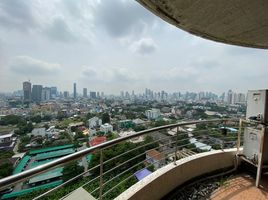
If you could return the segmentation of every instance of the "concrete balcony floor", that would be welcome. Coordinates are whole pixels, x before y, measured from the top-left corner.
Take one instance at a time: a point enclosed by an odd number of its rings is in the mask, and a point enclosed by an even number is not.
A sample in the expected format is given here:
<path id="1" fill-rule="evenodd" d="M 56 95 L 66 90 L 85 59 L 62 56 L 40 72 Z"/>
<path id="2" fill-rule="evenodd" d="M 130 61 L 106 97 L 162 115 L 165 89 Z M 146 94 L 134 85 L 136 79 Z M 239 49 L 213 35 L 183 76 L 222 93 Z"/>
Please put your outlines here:
<path id="1" fill-rule="evenodd" d="M 260 183 L 261 183 L 259 188 L 255 187 L 255 178 L 247 174 L 242 174 L 235 176 L 232 178 L 223 183 L 223 185 L 213 192 L 210 198 L 212 200 L 263 200 L 267 200 L 268 198 L 268 176 L 263 176 Z"/>

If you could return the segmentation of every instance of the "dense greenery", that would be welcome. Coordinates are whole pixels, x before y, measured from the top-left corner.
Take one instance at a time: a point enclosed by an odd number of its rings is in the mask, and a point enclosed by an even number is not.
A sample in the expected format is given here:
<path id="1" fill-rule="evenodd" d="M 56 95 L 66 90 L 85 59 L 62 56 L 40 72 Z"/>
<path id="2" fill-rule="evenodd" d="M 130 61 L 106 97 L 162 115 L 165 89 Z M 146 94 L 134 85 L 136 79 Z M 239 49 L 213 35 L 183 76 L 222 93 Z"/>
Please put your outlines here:
<path id="1" fill-rule="evenodd" d="M 67 181 L 72 178 L 78 175 L 79 174 L 83 173 L 84 169 L 84 167 L 78 165 L 78 162 L 74 161 L 66 165 L 63 169 L 63 175 L 62 177 L 64 181 Z"/>
<path id="2" fill-rule="evenodd" d="M 0 165 L 0 179 L 11 175 L 13 170 L 13 166 L 12 163 L 8 162 L 5 163 Z"/>
<path id="3" fill-rule="evenodd" d="M 20 122 L 19 122 L 17 126 L 18 128 L 18 130 L 15 130 L 15 133 L 19 135 L 25 135 L 26 133 L 30 133 L 34 128 L 34 127 L 32 123 L 33 122 L 28 122 L 24 120 Z"/>
<path id="4" fill-rule="evenodd" d="M 110 123 L 110 117 L 109 113 L 103 113 L 102 116 L 102 122 L 103 124 L 108 123 Z"/>
<path id="5" fill-rule="evenodd" d="M 12 157 L 14 154 L 14 152 L 12 151 L 0 151 L 0 159 L 6 159 Z"/>
<path id="6" fill-rule="evenodd" d="M 15 154 L 11 151 L 3 151 L 1 152 L 0 153 L 0 158 L 1 162 L 0 167 L 0 178 L 3 178 L 8 176 L 11 175 L 13 170 L 13 166 L 11 162 L 9 162 L 8 158 L 10 158 Z"/>
<path id="7" fill-rule="evenodd" d="M 30 144 L 30 137 L 28 136 L 23 136 L 20 138 L 20 142 L 18 147 L 18 151 L 20 152 L 24 152 L 25 150 L 25 144 L 26 146 L 29 142 Z"/>
<path id="8" fill-rule="evenodd" d="M 0 120 L 0 125 L 16 125 L 20 122 L 23 121 L 22 117 L 15 115 L 8 115 L 4 117 Z"/>

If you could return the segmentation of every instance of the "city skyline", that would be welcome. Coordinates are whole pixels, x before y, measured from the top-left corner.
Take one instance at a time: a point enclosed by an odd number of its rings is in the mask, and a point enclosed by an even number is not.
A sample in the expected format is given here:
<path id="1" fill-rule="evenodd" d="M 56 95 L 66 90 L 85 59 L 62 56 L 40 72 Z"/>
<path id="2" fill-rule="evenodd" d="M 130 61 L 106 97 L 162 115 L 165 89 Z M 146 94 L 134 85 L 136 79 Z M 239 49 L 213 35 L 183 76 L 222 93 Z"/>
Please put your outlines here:
<path id="1" fill-rule="evenodd" d="M 172 26 L 155 16 L 134 1 L 119 1 L 51 1 L 47 2 L 23 1 L 0 1 L 0 67 L 1 71 L 0 92 L 13 91 L 20 87 L 22 81 L 29 79 L 37 84 L 50 85 L 57 85 L 63 92 L 70 89 L 74 81 L 82 88 L 86 87 L 107 93 L 119 93 L 123 87 L 129 91 L 142 91 L 145 86 L 154 90 L 161 88 L 166 91 L 210 91 L 221 93 L 231 88 L 237 91 L 245 92 L 249 89 L 261 89 L 267 86 L 266 74 L 268 73 L 267 62 L 268 51 L 260 49 L 243 48 L 210 41 L 191 35 Z M 19 8 L 21 12 L 17 13 L 15 8 Z"/>
<path id="2" fill-rule="evenodd" d="M 246 102 L 246 94 L 229 89 L 228 92 L 224 92 L 221 94 L 216 94 L 210 91 L 201 91 L 197 92 L 187 91 L 184 93 L 180 91 L 174 91 L 170 93 L 163 90 L 159 91 L 154 91 L 146 87 L 142 93 L 138 93 L 133 90 L 131 92 L 127 91 L 120 91 L 120 94 L 104 94 L 104 92 L 94 91 L 88 91 L 87 88 L 83 88 L 81 93 L 77 92 L 76 83 L 73 83 L 73 91 L 71 99 L 75 100 L 75 101 L 79 98 L 88 99 L 88 98 L 92 99 L 105 98 L 110 96 L 110 95 L 124 99 L 134 100 L 135 99 L 164 101 L 172 99 L 181 100 L 219 100 L 225 102 L 229 104 L 244 103 Z M 32 84 L 29 80 L 22 83 L 23 90 L 13 92 L 13 97 L 22 97 L 23 102 L 28 103 L 33 102 L 37 103 L 64 98 L 65 99 L 70 99 L 70 91 L 59 91 L 56 86 L 50 87 L 39 85 Z"/>

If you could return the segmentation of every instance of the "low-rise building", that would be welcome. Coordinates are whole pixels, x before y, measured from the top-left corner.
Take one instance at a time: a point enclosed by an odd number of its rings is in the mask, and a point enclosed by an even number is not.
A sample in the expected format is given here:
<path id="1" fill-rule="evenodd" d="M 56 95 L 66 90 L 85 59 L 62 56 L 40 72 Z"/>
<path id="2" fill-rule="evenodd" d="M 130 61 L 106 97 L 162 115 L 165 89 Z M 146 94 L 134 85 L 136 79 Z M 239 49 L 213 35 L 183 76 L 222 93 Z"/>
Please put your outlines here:
<path id="1" fill-rule="evenodd" d="M 151 120 L 157 119 L 160 115 L 161 113 L 159 109 L 156 109 L 154 108 L 150 110 L 146 110 L 145 113 L 146 117 Z"/>
<path id="2" fill-rule="evenodd" d="M 97 117 L 92 117 L 94 118 L 90 118 L 88 121 L 89 125 L 89 129 L 92 129 L 96 127 L 97 126 L 101 126 L 102 124 L 102 120 Z"/>
<path id="3" fill-rule="evenodd" d="M 13 133 L 9 133 L 11 134 L 0 135 L 0 150 L 13 150 L 15 146 L 16 138 Z"/>
<path id="4" fill-rule="evenodd" d="M 154 149 L 152 149 L 147 151 L 146 152 L 146 162 L 149 164 L 153 165 L 155 168 L 156 169 L 160 168 L 165 165 L 165 158 L 163 154 L 158 151 Z"/>
<path id="5" fill-rule="evenodd" d="M 100 131 L 105 133 L 106 135 L 108 132 L 112 132 L 113 130 L 113 126 L 108 123 L 106 123 L 100 126 Z"/>

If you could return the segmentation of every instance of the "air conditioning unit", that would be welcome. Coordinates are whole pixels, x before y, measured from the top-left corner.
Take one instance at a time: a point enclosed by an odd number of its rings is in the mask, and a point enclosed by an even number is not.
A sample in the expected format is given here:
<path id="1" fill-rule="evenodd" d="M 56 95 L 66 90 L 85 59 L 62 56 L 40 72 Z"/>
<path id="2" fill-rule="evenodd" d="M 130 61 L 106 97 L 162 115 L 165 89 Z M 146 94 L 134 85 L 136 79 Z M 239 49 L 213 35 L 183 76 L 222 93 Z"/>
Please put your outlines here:
<path id="1" fill-rule="evenodd" d="M 250 90 L 248 91 L 247 100 L 247 107 L 246 118 L 250 120 L 259 121 L 259 122 L 264 124 L 268 124 L 268 90 Z"/>
<path id="2" fill-rule="evenodd" d="M 258 129 L 250 127 L 246 127 L 244 133 L 243 153 L 246 157 L 246 158 L 256 164 L 258 164 L 261 147 L 261 129 Z M 265 137 L 263 137 L 264 141 L 263 150 L 262 149 L 263 155 L 263 163 L 268 164 L 268 152 L 267 154 L 268 146 L 268 137 L 266 137 L 266 134 L 268 134 L 267 128 L 266 127 L 265 133 Z"/>

